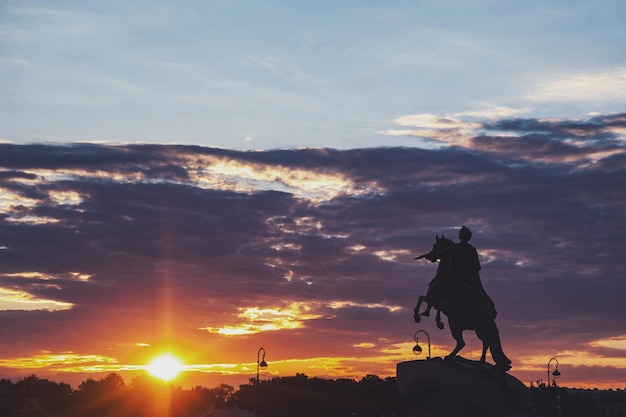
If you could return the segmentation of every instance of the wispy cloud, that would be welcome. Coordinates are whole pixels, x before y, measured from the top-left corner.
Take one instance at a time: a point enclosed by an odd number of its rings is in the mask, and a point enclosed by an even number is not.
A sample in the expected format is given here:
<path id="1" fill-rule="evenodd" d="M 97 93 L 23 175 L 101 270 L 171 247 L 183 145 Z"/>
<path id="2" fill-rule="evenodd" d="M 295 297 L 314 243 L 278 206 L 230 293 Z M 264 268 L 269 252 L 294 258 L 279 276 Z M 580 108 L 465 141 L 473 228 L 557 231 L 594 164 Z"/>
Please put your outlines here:
<path id="1" fill-rule="evenodd" d="M 592 103 L 601 103 L 609 101 L 615 101 L 623 104 L 626 96 L 626 69 L 620 68 L 604 72 L 592 73 L 564 74 L 554 79 L 541 82 L 529 91 L 525 96 L 526 99 L 539 102 L 577 102 L 582 101 Z"/>
<path id="2" fill-rule="evenodd" d="M 469 150 L 483 152 L 513 161 L 533 163 L 548 163 L 553 162 L 578 165 L 583 167 L 598 163 L 611 161 L 615 156 L 623 156 L 626 151 L 623 145 L 625 124 L 623 115 L 592 116 L 587 120 L 569 119 L 534 119 L 512 118 L 507 116 L 523 113 L 510 108 L 497 108 L 492 110 L 463 112 L 450 116 L 440 116 L 429 114 L 408 115 L 393 120 L 398 125 L 416 127 L 410 130 L 392 129 L 380 133 L 393 136 L 402 135 L 428 139 L 442 146 L 457 146 Z"/>

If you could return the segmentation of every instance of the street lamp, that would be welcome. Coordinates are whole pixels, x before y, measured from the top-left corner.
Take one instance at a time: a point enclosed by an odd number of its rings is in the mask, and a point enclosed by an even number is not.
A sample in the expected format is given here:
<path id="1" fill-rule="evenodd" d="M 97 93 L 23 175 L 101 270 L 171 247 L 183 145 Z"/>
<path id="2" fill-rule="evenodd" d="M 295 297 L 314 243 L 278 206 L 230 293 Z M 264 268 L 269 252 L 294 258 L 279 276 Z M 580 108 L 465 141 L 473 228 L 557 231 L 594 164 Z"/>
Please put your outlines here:
<path id="1" fill-rule="evenodd" d="M 553 377 L 553 382 L 561 376 L 561 374 L 558 370 L 558 368 L 559 364 L 557 359 L 553 357 L 549 361 L 547 366 L 548 380 L 548 387 L 550 387 L 550 375 Z M 550 374 L 550 365 L 552 361 L 556 361 L 555 370 Z"/>
<path id="2" fill-rule="evenodd" d="M 423 330 L 418 330 L 414 335 L 414 339 L 416 343 L 416 344 L 413 348 L 413 353 L 417 355 L 421 354 L 422 350 L 421 346 L 419 346 L 418 333 L 422 332 L 426 335 L 428 343 L 428 355 L 426 359 L 430 359 L 431 352 L 430 345 L 430 338 L 427 332 Z"/>
<path id="3" fill-rule="evenodd" d="M 259 390 L 260 378 L 259 372 L 260 374 L 260 369 L 266 369 L 268 365 L 265 360 L 265 355 L 266 353 L 264 348 L 260 347 L 257 353 L 257 365 L 256 384 L 255 407 L 255 417 L 259 416 L 258 415 L 258 406 Z M 261 358 L 261 352 L 263 352 L 262 359 Z"/>

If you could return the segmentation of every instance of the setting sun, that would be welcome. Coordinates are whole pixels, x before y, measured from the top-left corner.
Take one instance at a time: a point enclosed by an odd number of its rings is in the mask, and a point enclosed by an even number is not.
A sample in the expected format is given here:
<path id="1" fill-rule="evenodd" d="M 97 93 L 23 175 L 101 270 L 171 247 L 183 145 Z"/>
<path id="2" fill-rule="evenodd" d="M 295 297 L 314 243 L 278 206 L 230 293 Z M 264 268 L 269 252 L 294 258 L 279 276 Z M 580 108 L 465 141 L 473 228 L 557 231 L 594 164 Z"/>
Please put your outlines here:
<path id="1" fill-rule="evenodd" d="M 168 381 L 176 377 L 183 369 L 183 364 L 178 358 L 170 354 L 163 354 L 155 358 L 146 366 L 146 370 L 152 375 L 165 381 Z"/>

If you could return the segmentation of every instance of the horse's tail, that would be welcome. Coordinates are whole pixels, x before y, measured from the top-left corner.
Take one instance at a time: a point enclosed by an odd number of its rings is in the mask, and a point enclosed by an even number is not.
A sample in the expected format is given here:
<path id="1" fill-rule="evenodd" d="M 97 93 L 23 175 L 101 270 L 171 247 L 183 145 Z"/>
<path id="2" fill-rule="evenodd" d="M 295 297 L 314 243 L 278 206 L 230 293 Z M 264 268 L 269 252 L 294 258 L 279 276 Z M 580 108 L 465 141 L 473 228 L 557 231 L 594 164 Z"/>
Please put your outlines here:
<path id="1" fill-rule="evenodd" d="M 497 367 L 506 371 L 511 368 L 511 361 L 505 354 L 502 347 L 498 329 L 494 320 L 489 320 L 484 328 L 481 329 L 482 336 L 481 339 L 486 340 L 490 350 L 491 355 Z"/>

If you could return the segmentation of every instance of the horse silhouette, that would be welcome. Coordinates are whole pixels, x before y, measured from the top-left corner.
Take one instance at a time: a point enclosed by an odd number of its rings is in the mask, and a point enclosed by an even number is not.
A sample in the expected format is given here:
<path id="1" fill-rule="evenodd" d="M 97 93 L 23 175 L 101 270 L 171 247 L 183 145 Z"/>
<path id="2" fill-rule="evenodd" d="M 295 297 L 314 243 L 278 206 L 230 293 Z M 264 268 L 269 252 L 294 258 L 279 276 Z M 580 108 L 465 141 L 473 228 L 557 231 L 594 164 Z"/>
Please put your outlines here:
<path id="1" fill-rule="evenodd" d="M 437 325 L 441 330 L 443 326 L 440 315 L 442 311 L 448 318 L 448 325 L 452 335 L 456 342 L 456 346 L 444 359 L 454 359 L 465 345 L 463 330 L 474 330 L 477 336 L 483 343 L 482 353 L 480 361 L 484 363 L 486 359 L 486 353 L 488 349 L 496 365 L 496 370 L 505 371 L 511 369 L 511 362 L 503 351 L 498 329 L 495 320 L 496 312 L 492 305 L 474 294 L 471 289 L 458 280 L 452 280 L 449 275 L 452 252 L 447 250 L 456 244 L 442 235 L 442 237 L 437 236 L 431 252 L 414 259 L 426 258 L 432 262 L 440 261 L 436 275 L 430 283 L 427 294 L 419 297 L 418 302 L 414 310 L 414 320 L 419 323 L 422 315 L 428 316 L 431 308 L 435 308 L 437 312 L 436 319 Z M 423 313 L 419 313 L 420 306 L 425 301 L 429 307 Z"/>

